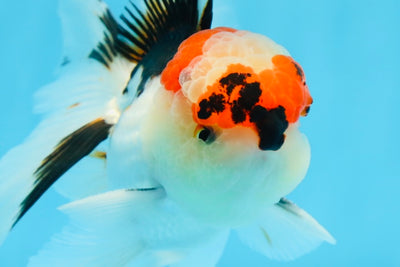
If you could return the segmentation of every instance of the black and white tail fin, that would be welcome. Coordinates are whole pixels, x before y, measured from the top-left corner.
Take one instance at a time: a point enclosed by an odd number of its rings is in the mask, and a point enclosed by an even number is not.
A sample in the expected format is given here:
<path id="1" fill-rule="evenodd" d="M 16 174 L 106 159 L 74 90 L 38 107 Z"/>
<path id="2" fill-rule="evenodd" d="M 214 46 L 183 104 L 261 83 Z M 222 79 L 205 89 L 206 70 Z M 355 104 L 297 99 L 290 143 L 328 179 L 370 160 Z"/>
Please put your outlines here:
<path id="1" fill-rule="evenodd" d="M 335 240 L 319 223 L 306 212 L 287 199 L 282 198 L 278 203 L 267 208 L 262 219 L 258 224 L 247 227 L 236 229 L 239 236 L 242 241 L 254 250 L 259 252 L 272 259 L 285 261 L 294 259 L 309 252 L 319 246 L 322 242 L 327 242 L 331 244 L 336 244 Z"/>
<path id="2" fill-rule="evenodd" d="M 95 148 L 107 138 L 111 128 L 118 120 L 121 111 L 119 102 L 123 92 L 127 85 L 132 70 L 135 64 L 128 61 L 122 56 L 112 51 L 112 42 L 116 38 L 115 31 L 117 25 L 105 4 L 97 0 L 82 1 L 78 0 L 60 0 L 60 14 L 63 24 L 65 56 L 62 64 L 60 77 L 54 82 L 37 91 L 35 111 L 43 115 L 43 119 L 29 137 L 20 145 L 14 148 L 1 158 L 0 163 L 0 244 L 4 239 L 7 233 L 53 183 L 81 159 L 96 152 Z M 107 58 L 108 67 L 98 58 L 94 58 L 93 51 L 97 51 L 103 57 Z M 104 169 L 94 171 L 97 175 L 105 171 L 103 163 L 93 165 Z M 87 191 L 94 193 L 90 183 L 86 183 Z M 104 161 L 105 156 L 94 157 L 100 162 Z M 96 187 L 105 190 L 104 186 L 97 181 Z M 98 151 L 96 155 L 103 155 L 106 151 Z M 82 178 L 89 182 L 91 176 Z M 106 55 L 110 49 L 112 55 Z M 80 193 L 85 196 L 85 191 Z"/>

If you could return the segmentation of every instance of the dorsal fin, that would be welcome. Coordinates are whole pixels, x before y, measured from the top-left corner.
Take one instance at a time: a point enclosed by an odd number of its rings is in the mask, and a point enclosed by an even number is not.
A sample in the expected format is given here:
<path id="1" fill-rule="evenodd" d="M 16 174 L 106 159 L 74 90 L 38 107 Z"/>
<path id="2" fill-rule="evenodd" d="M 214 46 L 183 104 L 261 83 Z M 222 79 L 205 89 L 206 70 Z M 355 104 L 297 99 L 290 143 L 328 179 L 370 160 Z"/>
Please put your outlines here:
<path id="1" fill-rule="evenodd" d="M 132 76 L 136 74 L 141 67 L 141 81 L 137 89 L 138 96 L 143 91 L 145 83 L 150 78 L 160 74 L 168 62 L 175 54 L 180 44 L 191 35 L 201 30 L 210 28 L 212 17 L 212 0 L 207 0 L 204 7 L 199 9 L 199 0 L 144 0 L 146 8 L 145 12 L 141 11 L 136 5 L 131 2 L 132 8 L 125 7 L 126 15 L 121 15 L 121 20 L 124 22 L 125 26 L 120 25 L 118 31 L 117 50 L 125 57 L 129 60 L 138 63 L 132 72 Z"/>
<path id="2" fill-rule="evenodd" d="M 105 27 L 105 29 L 103 33 L 104 37 L 103 41 L 99 42 L 96 48 L 93 49 L 89 55 L 89 57 L 98 61 L 108 68 L 110 67 L 110 63 L 114 60 L 113 59 L 117 54 L 116 47 L 115 49 L 118 30 L 118 23 L 116 22 L 108 8 L 104 12 L 99 18 Z"/>

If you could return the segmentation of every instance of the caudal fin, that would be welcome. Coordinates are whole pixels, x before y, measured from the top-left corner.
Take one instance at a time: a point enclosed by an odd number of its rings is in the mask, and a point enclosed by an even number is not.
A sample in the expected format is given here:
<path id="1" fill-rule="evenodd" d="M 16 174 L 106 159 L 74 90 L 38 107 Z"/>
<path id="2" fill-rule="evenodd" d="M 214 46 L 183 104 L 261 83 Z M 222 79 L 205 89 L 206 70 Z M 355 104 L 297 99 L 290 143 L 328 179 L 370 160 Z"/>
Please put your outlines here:
<path id="1" fill-rule="evenodd" d="M 29 137 L 20 145 L 12 149 L 1 158 L 0 163 L 0 245 L 12 227 L 29 209 L 54 182 L 83 158 L 92 154 L 101 142 L 107 138 L 111 128 L 117 121 L 121 112 L 118 104 L 128 83 L 134 64 L 115 53 L 111 59 L 102 52 L 102 48 L 106 48 L 107 40 L 113 40 L 115 35 L 114 31 L 117 25 L 105 4 L 96 0 L 81 1 L 77 0 L 60 0 L 60 12 L 63 23 L 65 44 L 64 59 L 58 80 L 40 89 L 36 94 L 35 111 L 43 115 L 43 119 Z M 97 193 L 101 190 L 106 190 L 104 186 L 105 180 L 96 180 L 91 188 L 90 178 L 104 177 L 104 157 L 98 157 L 81 175 L 85 175 L 83 180 L 87 182 L 87 192 L 81 191 L 77 194 L 70 194 L 69 190 L 72 186 L 65 188 L 64 195 L 83 196 L 89 193 Z M 107 60 L 107 66 L 97 58 L 91 56 L 96 51 Z M 82 34 L 82 28 L 76 29 L 77 25 L 84 25 L 86 35 Z M 77 166 L 75 173 L 80 172 Z M 101 150 L 99 155 L 106 152 Z M 92 173 L 96 175 L 86 175 Z"/>

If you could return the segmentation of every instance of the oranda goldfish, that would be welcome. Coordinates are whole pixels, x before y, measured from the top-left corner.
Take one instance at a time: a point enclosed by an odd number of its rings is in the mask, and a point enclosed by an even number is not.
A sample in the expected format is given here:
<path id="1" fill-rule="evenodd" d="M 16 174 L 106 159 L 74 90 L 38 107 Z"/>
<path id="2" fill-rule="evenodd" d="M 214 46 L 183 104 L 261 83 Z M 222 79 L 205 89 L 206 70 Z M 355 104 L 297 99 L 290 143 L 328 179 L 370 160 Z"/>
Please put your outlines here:
<path id="1" fill-rule="evenodd" d="M 7 153 L 0 161 L 0 241 L 4 240 L 8 232 L 55 182 L 57 192 L 74 201 L 59 208 L 70 217 L 70 224 L 50 240 L 38 254 L 30 259 L 30 266 L 216 266 L 229 234 L 234 230 L 245 244 L 272 259 L 291 260 L 308 252 L 323 242 L 335 243 L 334 238 L 307 213 L 285 198 L 305 177 L 310 161 L 310 148 L 306 136 L 299 131 L 299 117 L 307 115 L 313 101 L 306 83 L 304 71 L 286 49 L 261 34 L 225 27 L 212 28 L 212 1 L 182 0 L 144 0 L 144 9 L 131 3 L 117 22 L 102 0 L 59 0 L 64 37 L 64 56 L 58 80 L 37 91 L 35 109 L 44 119 L 24 142 Z"/>

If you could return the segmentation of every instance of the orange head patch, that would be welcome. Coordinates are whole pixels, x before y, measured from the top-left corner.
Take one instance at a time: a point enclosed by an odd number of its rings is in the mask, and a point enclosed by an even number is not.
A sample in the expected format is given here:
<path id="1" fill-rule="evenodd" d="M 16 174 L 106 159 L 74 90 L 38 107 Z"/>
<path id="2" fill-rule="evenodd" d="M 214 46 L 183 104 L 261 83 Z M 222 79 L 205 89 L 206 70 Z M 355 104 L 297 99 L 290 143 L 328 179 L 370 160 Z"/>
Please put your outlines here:
<path id="1" fill-rule="evenodd" d="M 260 138 L 259 147 L 264 150 L 275 150 L 280 148 L 284 140 L 284 132 L 290 123 L 296 122 L 300 115 L 306 115 L 312 102 L 306 83 L 303 70 L 290 56 L 286 55 L 284 49 L 262 36 L 225 28 L 217 28 L 217 29 L 200 32 L 187 39 L 181 46 L 162 74 L 161 80 L 167 90 L 177 91 L 182 89 L 184 94 L 192 101 L 193 118 L 199 125 L 224 128 L 231 128 L 235 126 L 249 127 L 257 132 Z M 211 45 L 207 42 L 211 37 L 215 39 Z M 192 84 L 189 91 L 186 87 L 187 83 Z M 230 46 L 234 41 L 243 43 Z M 259 37 L 261 45 L 255 44 Z M 184 69 L 191 65 L 189 71 Z M 196 68 L 203 69 L 201 73 Z M 246 45 L 246 38 L 250 39 Z M 212 37 L 217 34 L 218 38 Z M 209 70 L 205 66 L 209 66 Z"/>
<path id="2" fill-rule="evenodd" d="M 219 32 L 225 31 L 226 32 L 235 32 L 236 30 L 229 28 L 223 27 L 219 27 L 214 29 L 204 30 L 194 34 L 183 42 L 179 47 L 177 52 L 174 57 L 167 65 L 165 69 L 161 75 L 161 81 L 164 85 L 167 90 L 176 91 L 180 90 L 179 77 L 183 69 L 187 67 L 194 58 L 203 54 L 203 46 L 206 41 L 213 35 Z"/>

